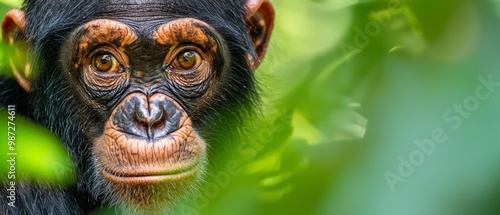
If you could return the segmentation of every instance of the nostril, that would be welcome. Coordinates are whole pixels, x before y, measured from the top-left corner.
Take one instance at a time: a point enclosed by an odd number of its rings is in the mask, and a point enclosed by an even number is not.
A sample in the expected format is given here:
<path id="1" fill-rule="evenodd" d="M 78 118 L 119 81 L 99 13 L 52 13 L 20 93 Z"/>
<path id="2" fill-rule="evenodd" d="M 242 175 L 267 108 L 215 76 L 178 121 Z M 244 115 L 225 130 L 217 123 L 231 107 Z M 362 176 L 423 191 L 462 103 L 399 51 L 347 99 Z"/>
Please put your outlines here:
<path id="1" fill-rule="evenodd" d="M 149 126 L 147 121 L 144 117 L 140 117 L 136 112 L 134 119 L 135 125 L 139 128 L 140 128 L 144 130 L 148 130 L 147 129 Z"/>
<path id="2" fill-rule="evenodd" d="M 136 112 L 134 119 L 136 126 L 144 130 L 148 130 L 151 129 L 155 130 L 159 130 L 164 128 L 166 124 L 166 117 L 164 111 L 158 110 L 159 111 L 154 111 L 154 113 L 147 115 L 149 116 L 144 116 L 144 114 L 140 114 L 143 112 Z"/>
<path id="3" fill-rule="evenodd" d="M 164 118 L 161 118 L 161 119 L 152 124 L 152 128 L 155 130 L 161 130 L 165 127 L 166 121 Z"/>

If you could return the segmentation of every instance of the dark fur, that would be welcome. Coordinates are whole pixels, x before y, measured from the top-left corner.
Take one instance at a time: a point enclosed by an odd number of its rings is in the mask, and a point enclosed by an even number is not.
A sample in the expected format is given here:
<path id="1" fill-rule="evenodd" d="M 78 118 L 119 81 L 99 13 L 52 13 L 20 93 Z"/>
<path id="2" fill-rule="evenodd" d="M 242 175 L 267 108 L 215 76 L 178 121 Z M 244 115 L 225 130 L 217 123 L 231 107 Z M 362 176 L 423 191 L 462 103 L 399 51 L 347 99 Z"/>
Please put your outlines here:
<path id="1" fill-rule="evenodd" d="M 50 187 L 37 184 L 21 183 L 18 187 L 17 211 L 2 203 L 7 201 L 5 195 L 0 195 L 0 214 L 84 214 L 109 202 L 100 193 L 108 190 L 92 190 L 92 178 L 101 178 L 96 173 L 92 164 L 91 141 L 80 131 L 93 125 L 101 125 L 107 117 L 107 113 L 96 113 L 94 109 L 77 104 L 75 96 L 63 77 L 59 55 L 61 46 L 67 39 L 71 31 L 88 21 L 98 18 L 113 18 L 121 20 L 130 20 L 134 23 L 140 23 L 144 20 L 153 19 L 157 15 L 167 14 L 173 18 L 194 17 L 207 23 L 219 32 L 228 45 L 231 58 L 230 72 L 221 79 L 225 87 L 207 108 L 190 113 L 197 131 L 207 141 L 209 148 L 209 161 L 213 162 L 218 153 L 227 149 L 227 141 L 238 137 L 243 120 L 253 113 L 253 106 L 256 102 L 254 80 L 246 60 L 246 53 L 253 53 L 249 37 L 246 33 L 244 0 L 197 0 L 129 1 L 130 5 L 123 2 L 119 5 L 109 6 L 110 1 L 26 0 L 23 8 L 27 13 L 27 20 L 25 32 L 35 64 L 33 68 L 38 75 L 33 83 L 34 92 L 26 94 L 13 79 L 0 76 L 0 103 L 2 107 L 13 104 L 19 106 L 19 112 L 39 124 L 48 128 L 60 138 L 77 165 L 78 184 L 73 187 Z M 104 12 L 109 7 L 115 7 L 114 13 Z M 152 12 L 150 8 L 162 8 Z M 127 7 L 131 10 L 122 11 L 123 7 Z M 144 17 L 137 17 L 140 13 Z M 0 186 L 3 191 L 6 187 Z"/>

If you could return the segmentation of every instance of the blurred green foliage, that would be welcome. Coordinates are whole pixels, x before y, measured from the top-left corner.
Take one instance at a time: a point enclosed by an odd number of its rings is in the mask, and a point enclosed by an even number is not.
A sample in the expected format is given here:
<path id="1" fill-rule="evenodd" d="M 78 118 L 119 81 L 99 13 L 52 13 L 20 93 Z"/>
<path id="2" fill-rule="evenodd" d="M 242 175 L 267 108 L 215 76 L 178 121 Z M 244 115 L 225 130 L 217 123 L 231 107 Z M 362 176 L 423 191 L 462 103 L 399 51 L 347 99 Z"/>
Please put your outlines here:
<path id="1" fill-rule="evenodd" d="M 256 73 L 264 100 L 263 117 L 250 126 L 250 134 L 229 157 L 231 162 L 239 171 L 232 171 L 229 166 L 214 174 L 196 202 L 185 207 L 188 214 L 371 214 L 416 214 L 498 214 L 500 195 L 500 143 L 500 115 L 496 114 L 500 103 L 500 95 L 493 90 L 487 99 L 475 104 L 473 98 L 482 83 L 478 76 L 500 81 L 499 69 L 500 5 L 498 0 L 477 1 L 469 0 L 300 0 L 293 1 L 272 0 L 276 10 L 276 26 L 264 65 Z M 423 150 L 415 143 L 432 139 L 432 132 L 440 128 L 446 137 L 444 143 L 435 144 L 435 149 L 400 182 L 393 184 L 385 177 L 387 172 L 400 175 L 401 159 L 410 161 L 413 153 Z M 21 152 L 31 156 L 34 151 L 45 157 L 65 159 L 55 154 L 64 154 L 58 145 L 36 148 L 33 140 L 17 144 L 28 146 Z M 50 169 L 37 160 L 25 160 L 26 169 L 37 163 L 36 168 L 52 174 Z M 37 143 L 50 145 L 58 141 L 44 141 L 37 136 Z M 460 126 L 456 127 L 458 120 L 450 121 L 447 115 L 460 119 Z M 457 112 L 457 108 L 471 107 L 464 113 Z M 111 210 L 95 212 L 101 214 L 114 214 Z M 13 4 L 0 6 L 2 13 Z M 14 1 L 2 0 L 0 4 Z"/>
<path id="2" fill-rule="evenodd" d="M 21 116 L 16 113 L 15 117 L 10 125 L 8 123 L 10 116 L 5 108 L 1 107 L 0 110 L 0 144 L 0 160 L 5 161 L 9 160 L 12 156 L 6 153 L 14 152 L 16 159 L 16 180 L 21 181 L 33 181 L 34 183 L 53 184 L 63 186 L 73 185 L 76 181 L 76 176 L 73 162 L 58 138 L 45 128 L 37 125 Z M 0 67 L 4 68 L 8 67 L 9 63 L 6 54 L 12 52 L 11 48 L 2 42 L 2 38 L 0 38 Z M 0 14 L 3 16 L 10 8 L 18 6 L 17 1 L 0 0 Z M 4 183 L 7 179 L 9 170 L 9 165 L 0 165 L 0 182 Z M 11 131 L 15 136 L 15 151 L 10 151 L 7 142 L 8 132 Z M 1 69 L 2 75 L 12 76 L 8 69 Z M 15 130 L 8 130 L 9 126 Z"/>
<path id="3" fill-rule="evenodd" d="M 68 156 L 66 151 L 56 136 L 50 133 L 50 131 L 31 122 L 19 115 L 15 115 L 12 121 L 8 119 L 13 116 L 8 114 L 7 109 L 0 109 L 0 119 L 2 119 L 2 123 L 0 123 L 0 134 L 2 146 L 0 153 L 0 160 L 5 162 L 15 156 L 16 164 L 15 174 L 18 181 L 29 181 L 33 180 L 35 183 L 54 184 L 62 186 L 69 186 L 76 182 L 76 177 L 73 162 Z M 0 182 L 5 182 L 9 169 L 9 165 L 0 165 Z M 11 151 L 7 142 L 9 136 L 15 138 L 14 150 Z M 17 153 L 12 156 L 6 153 Z M 15 124 L 8 124 L 8 122 L 13 122 Z M 11 135 L 7 134 L 12 131 Z"/>

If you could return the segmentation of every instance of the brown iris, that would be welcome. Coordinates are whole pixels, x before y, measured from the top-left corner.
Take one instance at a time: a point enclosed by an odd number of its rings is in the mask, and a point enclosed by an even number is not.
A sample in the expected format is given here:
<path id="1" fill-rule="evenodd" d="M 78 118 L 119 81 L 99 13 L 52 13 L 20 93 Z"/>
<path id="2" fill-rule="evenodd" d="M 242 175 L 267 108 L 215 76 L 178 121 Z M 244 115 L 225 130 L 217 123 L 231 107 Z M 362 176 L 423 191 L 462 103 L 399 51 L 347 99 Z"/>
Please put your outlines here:
<path id="1" fill-rule="evenodd" d="M 99 53 L 94 56 L 94 57 L 92 61 L 92 65 L 95 71 L 103 73 L 117 73 L 121 72 L 121 66 L 116 58 L 116 57 L 109 53 Z"/>
<path id="2" fill-rule="evenodd" d="M 178 69 L 185 70 L 189 70 L 197 68 L 202 62 L 201 57 L 197 52 L 193 51 L 185 51 L 180 53 L 177 57 L 176 61 L 174 62 L 174 66 Z"/>

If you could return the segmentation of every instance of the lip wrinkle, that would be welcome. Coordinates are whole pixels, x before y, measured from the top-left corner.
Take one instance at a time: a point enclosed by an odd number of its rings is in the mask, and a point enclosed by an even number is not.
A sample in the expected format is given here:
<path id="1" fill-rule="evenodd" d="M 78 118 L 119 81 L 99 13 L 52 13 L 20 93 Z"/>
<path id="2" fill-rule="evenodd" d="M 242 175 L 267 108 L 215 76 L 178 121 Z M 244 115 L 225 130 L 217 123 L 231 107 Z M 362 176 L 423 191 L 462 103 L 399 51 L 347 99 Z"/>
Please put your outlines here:
<path id="1" fill-rule="evenodd" d="M 167 174 L 163 173 L 144 175 L 131 176 L 123 175 L 119 175 L 115 174 L 110 171 L 103 168 L 101 171 L 104 177 L 111 181 L 121 183 L 139 183 L 137 184 L 146 183 L 152 183 L 165 181 L 170 180 L 174 180 L 184 178 L 195 175 L 199 169 L 199 165 L 193 165 L 191 167 L 179 170 L 174 171 Z"/>

